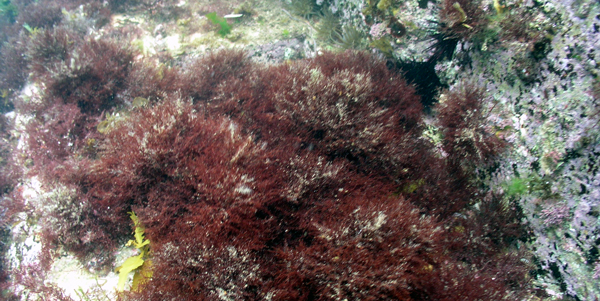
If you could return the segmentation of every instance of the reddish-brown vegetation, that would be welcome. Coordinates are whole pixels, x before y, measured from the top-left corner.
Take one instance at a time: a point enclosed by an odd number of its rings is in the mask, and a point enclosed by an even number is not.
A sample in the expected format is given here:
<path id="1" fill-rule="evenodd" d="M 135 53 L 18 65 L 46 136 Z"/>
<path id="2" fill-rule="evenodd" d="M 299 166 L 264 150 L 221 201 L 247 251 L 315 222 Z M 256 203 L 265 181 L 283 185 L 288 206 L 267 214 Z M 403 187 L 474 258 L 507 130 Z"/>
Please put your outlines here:
<path id="1" fill-rule="evenodd" d="M 140 292 L 122 296 L 134 300 L 217 300 L 223 296 L 237 300 L 500 300 L 526 291 L 514 282 L 525 282 L 525 269 L 517 263 L 517 255 L 507 251 L 517 236 L 518 218 L 501 206 L 483 205 L 478 211 L 469 205 L 479 200 L 473 183 L 472 168 L 460 167 L 468 161 L 478 164 L 492 159 L 504 145 L 485 132 L 479 101 L 484 95 L 480 89 L 449 93 L 446 102 L 438 109 L 447 157 L 442 158 L 422 135 L 422 107 L 413 89 L 400 75 L 388 70 L 384 63 L 362 52 L 326 53 L 313 59 L 266 67 L 251 62 L 240 51 L 222 51 L 176 68 L 129 68 L 130 54 L 103 41 L 83 41 L 78 66 L 61 75 L 48 74 L 46 96 L 41 107 L 33 109 L 35 129 L 29 131 L 31 145 L 48 149 L 33 162 L 42 169 L 50 168 L 65 190 L 48 201 L 54 205 L 53 218 L 45 219 L 45 241 L 63 246 L 83 258 L 104 257 L 132 236 L 128 211 L 134 211 L 142 222 L 151 245 L 153 276 Z M 102 134 L 94 131 L 102 110 L 113 111 L 119 99 L 124 107 L 136 96 L 151 100 L 147 107 L 127 108 Z M 95 140 L 93 155 L 85 155 L 91 139 Z M 483 222 L 486 214 L 506 217 Z M 463 138 L 465 132 L 474 133 L 471 140 Z M 464 221 L 456 217 L 472 215 Z"/>
<path id="2" fill-rule="evenodd" d="M 35 165 L 33 169 L 50 179 L 65 174 L 64 169 L 77 168 L 80 163 L 76 162 L 74 154 L 89 155 L 97 137 L 96 126 L 102 117 L 102 113 L 111 111 L 114 107 L 124 104 L 119 95 L 129 84 L 127 80 L 132 67 L 133 53 L 110 40 L 83 39 L 79 34 L 65 28 L 58 27 L 37 32 L 30 40 L 27 55 L 32 76 L 45 87 L 42 95 L 34 95 L 31 99 L 17 103 L 18 110 L 33 117 L 27 125 L 28 154 Z"/>
<path id="3" fill-rule="evenodd" d="M 118 94 L 124 87 L 133 57 L 131 52 L 112 41 L 88 39 L 76 48 L 56 68 L 50 70 L 50 77 L 46 81 L 48 97 L 53 98 L 52 103 L 61 101 L 66 104 L 75 104 L 84 113 L 99 115 L 102 111 L 107 110 L 119 104 Z"/>
<path id="4" fill-rule="evenodd" d="M 443 131 L 444 139 L 443 149 L 449 154 L 449 159 L 453 164 L 465 166 L 482 165 L 493 162 L 493 157 L 506 147 L 506 143 L 493 134 L 486 127 L 485 120 L 490 112 L 482 106 L 486 97 L 484 89 L 473 84 L 469 83 L 463 83 L 456 89 L 451 91 L 447 91 L 443 94 L 445 99 L 437 106 L 438 122 Z"/>
<path id="5" fill-rule="evenodd" d="M 432 35 L 433 41 L 431 48 L 433 52 L 431 57 L 429 58 L 428 63 L 433 63 L 445 59 L 451 59 L 454 55 L 456 48 L 460 42 L 470 41 L 469 42 L 481 43 L 482 39 L 476 40 L 479 35 L 487 29 L 489 21 L 487 11 L 484 11 L 483 5 L 480 1 L 470 0 L 441 0 L 439 4 L 437 27 L 437 33 Z"/>

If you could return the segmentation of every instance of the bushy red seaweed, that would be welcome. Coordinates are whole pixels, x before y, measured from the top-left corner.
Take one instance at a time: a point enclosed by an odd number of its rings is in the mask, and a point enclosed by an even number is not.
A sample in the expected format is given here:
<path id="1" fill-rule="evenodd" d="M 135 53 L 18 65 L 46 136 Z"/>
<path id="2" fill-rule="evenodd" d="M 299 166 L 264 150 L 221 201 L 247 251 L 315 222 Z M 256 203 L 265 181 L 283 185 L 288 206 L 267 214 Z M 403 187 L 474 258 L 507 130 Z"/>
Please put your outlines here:
<path id="1" fill-rule="evenodd" d="M 64 68 L 64 66 L 69 60 L 72 55 L 73 49 L 81 42 L 82 38 L 81 34 L 62 26 L 37 31 L 27 42 L 27 49 L 25 55 L 29 62 L 29 68 L 32 73 L 32 77 L 36 80 L 41 79 L 50 79 L 53 72 L 56 76 L 57 71 L 54 71 L 57 67 Z"/>
<path id="2" fill-rule="evenodd" d="M 70 169 L 78 169 L 80 156 L 93 156 L 98 133 L 96 127 L 103 117 L 103 113 L 111 112 L 116 107 L 125 105 L 120 95 L 129 85 L 128 76 L 133 68 L 133 52 L 119 45 L 114 40 L 98 39 L 83 39 L 81 35 L 67 28 L 57 27 L 36 32 L 28 42 L 27 58 L 32 77 L 42 84 L 43 93 L 33 95 L 30 99 L 17 101 L 16 106 L 19 112 L 33 117 L 27 124 L 28 154 L 33 164 L 33 170 L 50 179 L 69 176 Z"/>
<path id="3" fill-rule="evenodd" d="M 312 59 L 275 66 L 259 66 L 239 51 L 219 51 L 180 67 L 126 68 L 128 60 L 111 62 L 107 57 L 124 53 L 98 41 L 85 41 L 86 49 L 108 47 L 104 65 L 94 60 L 84 60 L 88 75 L 49 78 L 47 104 L 36 119 L 40 127 L 52 128 L 52 134 L 31 131 L 33 140 L 54 150 L 46 165 L 52 169 L 52 160 L 80 162 L 62 170 L 59 180 L 69 190 L 55 200 L 54 222 L 47 220 L 45 236 L 48 242 L 55 242 L 83 258 L 109 253 L 132 236 L 128 212 L 134 211 L 145 227 L 145 235 L 151 242 L 153 276 L 139 292 L 121 295 L 128 300 L 217 300 L 225 297 L 236 300 L 503 300 L 526 292 L 525 270 L 518 262 L 520 254 L 507 252 L 520 237 L 518 217 L 503 207 L 484 204 L 478 212 L 469 206 L 479 200 L 473 181 L 473 166 L 491 161 L 504 144 L 481 125 L 485 120 L 479 103 L 484 91 L 473 87 L 447 92 L 446 101 L 437 109 L 446 157 L 439 156 L 433 144 L 423 137 L 422 107 L 412 87 L 401 76 L 388 70 L 383 62 L 363 52 L 327 53 Z M 100 134 L 93 129 L 101 110 L 113 110 L 117 91 L 125 105 L 135 97 L 150 98 L 150 105 L 121 111 L 124 117 L 115 120 Z M 98 140 L 93 156 L 81 157 L 84 138 Z M 503 217 L 484 223 L 482 215 L 499 213 Z M 100 81 L 94 84 L 85 80 L 101 73 Z M 465 222 L 457 217 L 470 214 L 474 217 Z"/>
<path id="4" fill-rule="evenodd" d="M 466 166 L 480 165 L 493 162 L 493 157 L 502 152 L 506 148 L 506 143 L 491 132 L 486 126 L 485 120 L 490 112 L 490 108 L 485 111 L 483 104 L 486 97 L 484 89 L 471 83 L 463 83 L 454 90 L 444 92 L 444 98 L 437 107 L 438 119 L 438 123 L 443 130 L 444 140 L 443 148 L 449 155 L 450 161 L 457 165 Z"/>
<path id="5" fill-rule="evenodd" d="M 51 77 L 46 81 L 48 96 L 64 103 L 77 105 L 82 112 L 98 115 L 103 111 L 111 108 L 119 103 L 117 95 L 124 87 L 133 58 L 132 52 L 112 41 L 87 39 L 60 64 L 54 70 L 50 70 Z"/>

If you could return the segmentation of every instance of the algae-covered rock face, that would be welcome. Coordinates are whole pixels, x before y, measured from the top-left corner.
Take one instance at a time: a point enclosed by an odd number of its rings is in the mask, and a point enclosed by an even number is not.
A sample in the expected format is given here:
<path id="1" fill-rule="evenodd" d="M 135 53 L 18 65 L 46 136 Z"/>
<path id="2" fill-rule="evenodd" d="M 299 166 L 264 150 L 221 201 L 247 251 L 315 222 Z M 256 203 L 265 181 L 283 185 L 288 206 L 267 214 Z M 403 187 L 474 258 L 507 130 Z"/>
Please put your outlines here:
<path id="1" fill-rule="evenodd" d="M 52 226 L 57 236 L 80 237 L 82 229 L 94 229 L 95 236 L 65 248 L 85 256 L 91 246 L 110 251 L 131 235 L 127 213 L 134 211 L 149 243 L 146 250 L 121 264 L 134 269 L 151 260 L 150 275 L 135 283 L 129 298 L 136 300 L 162 300 L 165 296 L 190 300 L 199 298 L 216 299 L 225 294 L 233 299 L 303 299 L 316 292 L 324 299 L 376 296 L 380 298 L 442 299 L 449 294 L 467 294 L 474 299 L 494 299 L 527 293 L 526 265 L 518 263 L 524 253 L 505 253 L 522 234 L 518 227 L 519 215 L 498 205 L 499 198 L 488 197 L 470 220 L 456 219 L 457 214 L 467 214 L 478 190 L 470 184 L 475 178 L 471 168 L 461 168 L 485 151 L 485 159 L 491 160 L 503 149 L 497 137 L 487 134 L 488 141 L 461 141 L 474 148 L 455 147 L 455 135 L 445 134 L 447 159 L 439 158 L 434 146 L 421 137 L 423 110 L 415 91 L 400 75 L 388 70 L 384 62 L 364 52 L 324 53 L 313 59 L 268 66 L 253 63 L 240 51 L 221 51 L 212 54 L 171 75 L 178 86 L 165 88 L 164 97 L 142 108 L 133 109 L 100 138 L 99 151 L 79 178 L 65 177 L 63 185 L 74 185 L 83 204 L 84 226 L 57 233 L 63 227 L 59 220 Z M 454 95 L 447 100 L 441 131 L 480 131 L 474 111 L 480 109 L 469 95 Z M 494 230 L 492 242 L 472 240 L 472 235 L 490 236 Z M 492 266 L 486 264 L 489 256 L 503 258 Z M 485 214 L 495 214 L 499 219 L 483 221 Z M 163 86 L 163 77 L 147 87 Z M 345 282 L 342 293 L 337 287 Z M 470 116 L 468 126 L 462 122 Z"/>
<path id="2" fill-rule="evenodd" d="M 0 45 L 0 149 L 1 238 L 0 299 L 113 300 L 363 300 L 594 300 L 600 294 L 598 248 L 598 89 L 599 5 L 591 0 L 574 2 L 329 0 L 275 1 L 58 1 L 42 0 L 34 2 L 1 2 Z"/>

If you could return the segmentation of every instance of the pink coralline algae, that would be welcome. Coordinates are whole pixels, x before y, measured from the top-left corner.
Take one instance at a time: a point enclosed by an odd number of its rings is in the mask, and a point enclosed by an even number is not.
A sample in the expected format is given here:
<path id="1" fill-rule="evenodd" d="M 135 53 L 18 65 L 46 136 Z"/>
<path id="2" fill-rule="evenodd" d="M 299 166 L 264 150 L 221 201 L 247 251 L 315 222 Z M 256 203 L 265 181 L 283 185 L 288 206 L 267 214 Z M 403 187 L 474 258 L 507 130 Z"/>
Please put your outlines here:
<path id="1" fill-rule="evenodd" d="M 376 23 L 371 26 L 370 33 L 374 38 L 378 39 L 382 37 L 386 34 L 390 34 L 390 30 L 386 25 L 385 23 Z"/>

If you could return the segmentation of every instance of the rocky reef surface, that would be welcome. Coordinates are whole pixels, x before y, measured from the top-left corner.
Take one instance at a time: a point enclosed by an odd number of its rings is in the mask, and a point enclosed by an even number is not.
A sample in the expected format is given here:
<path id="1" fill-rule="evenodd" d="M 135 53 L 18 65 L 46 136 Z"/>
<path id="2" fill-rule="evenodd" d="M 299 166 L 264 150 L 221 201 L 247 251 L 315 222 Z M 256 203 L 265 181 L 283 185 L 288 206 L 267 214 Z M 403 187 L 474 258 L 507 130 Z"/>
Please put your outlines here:
<path id="1" fill-rule="evenodd" d="M 596 59 L 600 46 L 600 5 L 595 1 L 480 1 L 314 0 L 270 1 L 112 1 L 1 1 L 0 6 L 0 108 L 1 278 L 2 300 L 597 300 L 600 296 L 600 226 L 599 123 L 600 80 Z"/>

